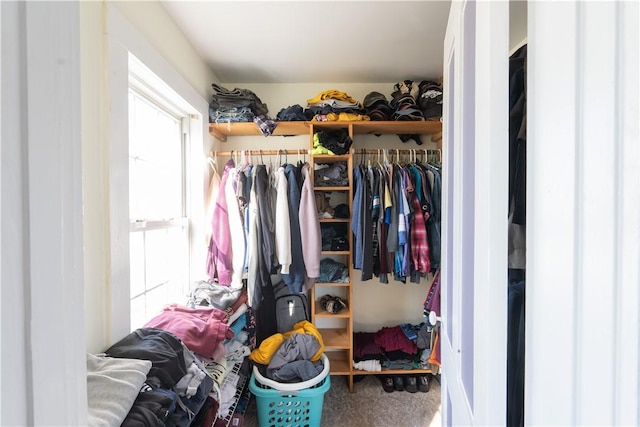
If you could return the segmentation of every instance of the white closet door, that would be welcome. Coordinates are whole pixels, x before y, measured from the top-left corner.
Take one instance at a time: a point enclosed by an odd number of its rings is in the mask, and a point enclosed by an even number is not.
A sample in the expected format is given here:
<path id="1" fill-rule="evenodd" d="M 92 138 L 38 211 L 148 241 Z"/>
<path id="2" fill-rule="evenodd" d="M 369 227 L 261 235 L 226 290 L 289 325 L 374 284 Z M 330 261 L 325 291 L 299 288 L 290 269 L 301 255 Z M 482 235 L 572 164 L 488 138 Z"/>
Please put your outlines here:
<path id="1" fill-rule="evenodd" d="M 527 425 L 639 425 L 639 358 L 640 220 L 639 72 L 640 7 L 638 2 L 529 2 L 528 94 L 527 263 L 525 421 Z"/>
<path id="2" fill-rule="evenodd" d="M 452 3 L 445 40 L 444 93 L 443 230 L 441 357 L 442 363 L 442 393 L 443 425 L 503 425 L 506 421 L 507 253 L 508 139 L 508 43 L 509 31 L 508 2 L 486 2 L 462 1 Z"/>

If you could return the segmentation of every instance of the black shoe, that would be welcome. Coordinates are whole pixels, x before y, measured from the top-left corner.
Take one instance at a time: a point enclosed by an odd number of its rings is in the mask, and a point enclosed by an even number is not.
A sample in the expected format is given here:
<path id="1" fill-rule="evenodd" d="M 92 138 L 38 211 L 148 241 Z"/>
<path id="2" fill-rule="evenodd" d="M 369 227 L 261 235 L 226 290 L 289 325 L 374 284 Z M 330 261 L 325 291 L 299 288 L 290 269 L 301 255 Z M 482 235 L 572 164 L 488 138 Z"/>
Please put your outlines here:
<path id="1" fill-rule="evenodd" d="M 416 376 L 417 385 L 417 389 L 421 392 L 425 393 L 429 391 L 429 384 L 428 379 L 426 375 Z"/>
<path id="2" fill-rule="evenodd" d="M 382 384 L 382 386 L 385 392 L 390 393 L 394 391 L 394 382 L 392 378 L 388 376 L 381 376 L 379 378 Z"/>
<path id="3" fill-rule="evenodd" d="M 404 389 L 408 392 L 412 393 L 416 393 L 417 391 L 417 382 L 415 377 L 411 376 L 405 376 L 404 379 Z"/>
<path id="4" fill-rule="evenodd" d="M 402 377 L 398 376 L 394 376 L 393 379 L 393 385 L 395 390 L 399 391 L 403 391 L 404 389 L 404 385 Z"/>

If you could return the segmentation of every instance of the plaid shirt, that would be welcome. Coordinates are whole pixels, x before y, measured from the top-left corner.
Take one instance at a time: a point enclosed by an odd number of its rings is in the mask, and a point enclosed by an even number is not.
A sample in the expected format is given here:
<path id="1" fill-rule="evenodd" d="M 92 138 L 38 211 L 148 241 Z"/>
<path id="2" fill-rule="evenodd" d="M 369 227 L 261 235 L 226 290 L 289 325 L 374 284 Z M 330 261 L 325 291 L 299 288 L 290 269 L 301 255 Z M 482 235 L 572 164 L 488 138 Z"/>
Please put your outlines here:
<path id="1" fill-rule="evenodd" d="M 427 273 L 431 270 L 431 266 L 426 226 L 426 220 L 429 214 L 426 211 L 423 216 L 419 200 L 414 192 L 411 196 L 411 201 L 413 209 L 410 238 L 411 250 L 411 257 L 415 270 L 421 273 Z"/>

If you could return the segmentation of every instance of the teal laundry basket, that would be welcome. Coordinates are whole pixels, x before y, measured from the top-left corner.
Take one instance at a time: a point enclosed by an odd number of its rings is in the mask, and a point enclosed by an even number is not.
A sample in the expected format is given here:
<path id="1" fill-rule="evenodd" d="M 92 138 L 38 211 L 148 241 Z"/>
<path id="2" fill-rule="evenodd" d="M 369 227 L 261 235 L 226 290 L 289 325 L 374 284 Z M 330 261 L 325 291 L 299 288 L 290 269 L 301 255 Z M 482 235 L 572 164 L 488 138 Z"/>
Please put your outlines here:
<path id="1" fill-rule="evenodd" d="M 249 389 L 256 399 L 258 423 L 260 427 L 319 427 L 321 422 L 324 396 L 330 387 L 329 362 L 327 357 L 323 353 L 322 358 L 324 365 L 322 373 L 308 381 L 297 383 L 279 383 L 262 376 L 255 366 L 249 384 Z"/>

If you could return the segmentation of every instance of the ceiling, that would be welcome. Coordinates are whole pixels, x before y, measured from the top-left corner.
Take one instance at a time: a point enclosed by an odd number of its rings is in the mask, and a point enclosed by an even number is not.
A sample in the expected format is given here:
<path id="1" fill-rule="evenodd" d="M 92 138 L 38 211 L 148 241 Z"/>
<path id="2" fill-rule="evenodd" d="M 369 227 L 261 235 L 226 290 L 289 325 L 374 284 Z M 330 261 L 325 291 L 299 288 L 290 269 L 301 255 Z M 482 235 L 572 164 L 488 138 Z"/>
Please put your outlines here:
<path id="1" fill-rule="evenodd" d="M 221 83 L 375 83 L 438 78 L 442 75 L 443 61 L 443 43 L 451 1 L 190 1 L 162 1 L 164 6 Z"/>

